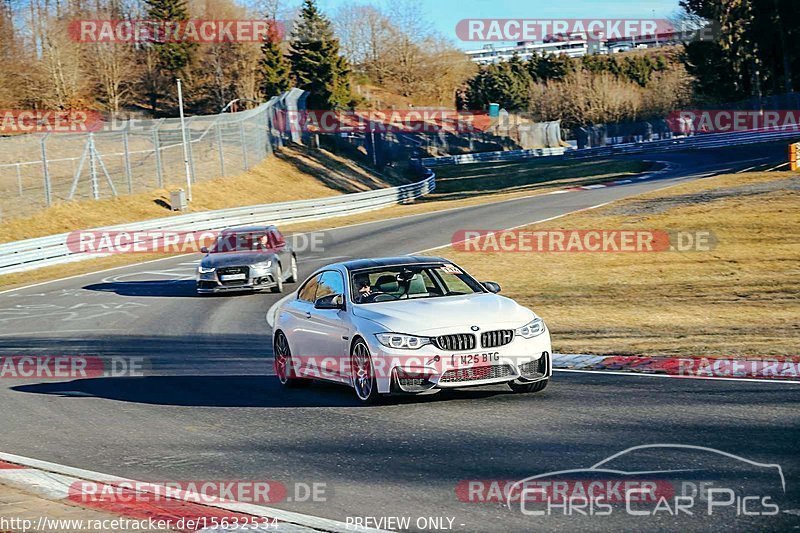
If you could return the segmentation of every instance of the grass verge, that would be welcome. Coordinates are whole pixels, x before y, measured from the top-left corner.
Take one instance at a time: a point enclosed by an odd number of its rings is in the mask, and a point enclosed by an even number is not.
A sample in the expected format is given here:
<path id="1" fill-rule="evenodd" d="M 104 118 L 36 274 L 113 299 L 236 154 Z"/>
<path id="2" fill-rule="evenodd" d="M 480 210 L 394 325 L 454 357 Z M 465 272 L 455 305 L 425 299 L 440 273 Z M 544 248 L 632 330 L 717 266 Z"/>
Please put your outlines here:
<path id="1" fill-rule="evenodd" d="M 622 178 L 646 170 L 650 164 L 634 161 L 600 161 L 590 165 L 585 162 L 535 162 L 484 164 L 437 168 L 437 193 L 412 204 L 399 205 L 375 211 L 323 220 L 282 226 L 288 232 L 304 232 L 486 203 L 506 200 L 548 192 L 576 185 Z M 193 209 L 197 210 L 213 201 L 234 203 L 213 209 L 259 203 L 258 191 L 263 190 L 267 194 L 302 194 L 307 198 L 336 194 L 337 190 L 317 182 L 308 182 L 311 169 L 298 176 L 296 166 L 269 160 L 241 178 L 225 178 L 216 187 L 215 180 L 198 185 Z M 126 211 L 126 201 L 138 206 L 153 203 L 153 195 L 143 195 L 135 200 L 122 199 L 61 205 L 49 212 L 58 222 L 43 221 L 38 225 L 39 215 L 26 220 L 20 219 L 0 225 L 0 242 L 15 231 L 28 232 L 27 236 L 22 238 L 142 220 L 166 215 L 163 208 L 156 209 L 157 215 L 153 215 L 150 207 Z M 158 255 L 124 254 L 43 268 L 22 273 L 0 276 L 0 288 L 6 289 L 25 284 L 34 283 L 162 258 Z M 493 174 L 492 179 L 483 182 L 484 189 L 478 194 L 464 193 L 475 189 L 475 173 Z M 47 233 L 41 233 L 47 224 L 57 224 L 59 228 Z M 350 187 L 365 187 L 363 180 L 356 180 Z M 276 172 L 278 186 L 274 185 L 273 177 Z M 290 193 L 276 189 L 293 189 Z M 522 179 L 530 180 L 527 187 Z M 220 193 L 221 187 L 230 192 Z M 209 200 L 201 200 L 207 193 Z M 511 176 L 503 181 L 502 175 Z M 463 181 L 457 176 L 464 174 Z M 441 184 L 438 175 L 443 176 Z M 249 191 L 245 197 L 242 191 Z"/>
<path id="2" fill-rule="evenodd" d="M 198 182 L 193 187 L 193 200 L 187 213 L 267 203 L 324 197 L 386 187 L 390 184 L 351 162 L 324 152 L 289 147 L 274 157 L 267 159 L 241 175 Z M 96 201 L 88 200 L 60 203 L 26 217 L 11 218 L 0 223 L 0 242 L 7 242 L 83 229 L 135 222 L 180 214 L 170 210 L 170 190 L 160 189 L 145 193 L 128 195 Z"/>
<path id="3" fill-rule="evenodd" d="M 635 253 L 482 253 L 447 250 L 444 254 L 482 279 L 498 280 L 503 286 L 504 294 L 537 311 L 549 323 L 556 352 L 619 355 L 744 356 L 797 355 L 800 326 L 800 180 L 794 172 L 725 175 L 683 184 L 526 229 L 637 229 L 679 231 L 711 231 L 717 242 L 711 251 Z"/>

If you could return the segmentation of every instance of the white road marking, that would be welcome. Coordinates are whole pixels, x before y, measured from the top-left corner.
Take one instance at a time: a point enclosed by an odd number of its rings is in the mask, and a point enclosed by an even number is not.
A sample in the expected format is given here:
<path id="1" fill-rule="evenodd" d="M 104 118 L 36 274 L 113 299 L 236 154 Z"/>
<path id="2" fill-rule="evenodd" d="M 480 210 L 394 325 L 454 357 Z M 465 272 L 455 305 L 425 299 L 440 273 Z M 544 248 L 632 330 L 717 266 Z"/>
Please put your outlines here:
<path id="1" fill-rule="evenodd" d="M 794 380 L 783 380 L 765 379 L 743 378 L 711 377 L 709 376 L 684 376 L 664 374 L 648 373 L 626 372 L 595 370 L 561 369 L 554 368 L 553 372 L 578 373 L 582 373 L 607 375 L 665 378 L 695 380 L 706 380 L 738 382 L 744 382 L 780 384 L 800 384 L 800 381 Z"/>
<path id="2" fill-rule="evenodd" d="M 104 329 L 69 329 L 65 330 L 54 330 L 46 332 L 39 331 L 29 332 L 0 333 L 0 337 L 22 336 L 47 334 L 48 335 L 53 335 L 65 333 L 96 333 L 101 332 L 114 333 L 118 333 L 118 330 Z"/>
<path id="3" fill-rule="evenodd" d="M 76 482 L 83 480 L 106 484 L 125 483 L 138 487 L 147 487 L 141 491 L 156 494 L 170 499 L 181 500 L 193 503 L 203 501 L 203 505 L 255 516 L 273 518 L 283 522 L 327 532 L 348 533 L 352 531 L 352 527 L 342 522 L 294 512 L 253 504 L 222 500 L 218 502 L 206 502 L 197 494 L 190 491 L 177 491 L 161 485 L 133 480 L 16 455 L 0 452 L 0 459 L 36 470 L 32 471 L 28 470 L 28 475 L 12 474 L 15 470 L 0 470 L 5 481 L 13 481 L 15 477 L 27 489 L 50 498 L 62 499 L 66 497 L 71 486 Z M 381 530 L 359 528 L 359 530 L 374 533 L 381 533 Z"/>
<path id="4" fill-rule="evenodd" d="M 767 172 L 771 172 L 776 170 L 785 166 L 789 166 L 791 163 L 789 162 L 785 162 L 787 163 L 782 163 L 782 164 L 768 170 L 767 171 Z"/>
<path id="5" fill-rule="evenodd" d="M 45 285 L 58 282 L 85 277 L 102 273 L 114 271 L 126 268 L 136 267 L 134 266 L 149 264 L 161 261 L 165 261 L 177 257 L 184 257 L 196 254 L 192 253 L 172 257 L 168 257 L 151 260 L 138 263 L 134 263 L 86 273 L 36 283 L 5 290 L 0 292 L 1 295 L 21 290 Z"/>
<path id="6" fill-rule="evenodd" d="M 531 225 L 550 221 L 562 218 L 566 216 L 582 212 L 599 208 L 612 203 L 610 202 L 603 203 L 551 217 L 530 222 L 516 226 L 488 233 L 481 236 L 450 243 L 443 245 L 418 251 L 406 255 L 415 255 L 431 251 L 447 248 L 457 244 L 462 244 L 474 240 L 486 237 L 488 235 L 492 235 L 506 231 L 511 231 Z"/>
<path id="7" fill-rule="evenodd" d="M 292 235 L 306 235 L 361 226 L 430 215 L 474 208 L 478 206 L 486 206 L 524 200 L 537 197 L 568 193 L 573 191 L 564 189 L 560 190 L 517 197 L 478 204 L 450 208 L 446 209 L 413 214 L 397 217 L 329 227 L 324 229 L 298 233 Z M 196 256 L 197 252 L 162 258 L 95 271 L 31 284 L 0 291 L 0 295 L 44 285 L 113 271 L 172 259 L 176 257 L 183 257 Z M 671 164 L 663 161 L 656 161 L 656 163 L 664 164 L 668 167 L 657 172 L 662 173 L 671 169 Z M 290 228 L 292 224 L 284 225 Z M 690 178 L 695 176 L 686 176 Z"/>

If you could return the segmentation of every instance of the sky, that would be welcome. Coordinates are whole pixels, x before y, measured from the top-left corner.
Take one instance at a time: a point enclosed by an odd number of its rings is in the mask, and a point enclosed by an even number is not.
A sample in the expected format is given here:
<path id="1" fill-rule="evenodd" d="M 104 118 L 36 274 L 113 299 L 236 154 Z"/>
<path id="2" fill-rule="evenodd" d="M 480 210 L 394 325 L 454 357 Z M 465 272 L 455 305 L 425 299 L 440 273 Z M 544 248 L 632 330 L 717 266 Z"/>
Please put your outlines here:
<path id="1" fill-rule="evenodd" d="M 679 0 L 420 0 L 425 15 L 437 30 L 452 40 L 455 45 L 463 49 L 476 49 L 481 47 L 481 43 L 460 41 L 456 36 L 455 27 L 459 20 L 464 19 L 581 19 L 594 19 L 619 18 L 638 19 L 667 18 L 679 9 Z M 387 0 L 317 0 L 320 6 L 326 14 L 331 14 L 343 6 L 362 4 L 386 5 Z"/>

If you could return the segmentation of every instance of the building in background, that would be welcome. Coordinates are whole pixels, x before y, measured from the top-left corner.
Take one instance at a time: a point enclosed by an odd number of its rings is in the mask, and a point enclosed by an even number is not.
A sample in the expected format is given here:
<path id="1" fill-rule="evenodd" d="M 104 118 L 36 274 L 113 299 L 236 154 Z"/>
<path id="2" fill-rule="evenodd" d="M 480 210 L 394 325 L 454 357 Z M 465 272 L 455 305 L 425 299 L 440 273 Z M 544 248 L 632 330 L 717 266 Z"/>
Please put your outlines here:
<path id="1" fill-rule="evenodd" d="M 515 55 L 524 60 L 528 60 L 534 55 L 558 55 L 565 54 L 573 58 L 577 58 L 593 54 L 610 54 L 624 52 L 636 49 L 643 49 L 674 45 L 680 42 L 674 34 L 663 34 L 645 37 L 591 40 L 584 34 L 574 34 L 567 36 L 552 36 L 541 42 L 533 42 L 525 41 L 509 46 L 497 46 L 493 44 L 487 44 L 483 48 L 466 52 L 467 56 L 475 63 L 483 65 L 502 62 L 509 60 Z"/>

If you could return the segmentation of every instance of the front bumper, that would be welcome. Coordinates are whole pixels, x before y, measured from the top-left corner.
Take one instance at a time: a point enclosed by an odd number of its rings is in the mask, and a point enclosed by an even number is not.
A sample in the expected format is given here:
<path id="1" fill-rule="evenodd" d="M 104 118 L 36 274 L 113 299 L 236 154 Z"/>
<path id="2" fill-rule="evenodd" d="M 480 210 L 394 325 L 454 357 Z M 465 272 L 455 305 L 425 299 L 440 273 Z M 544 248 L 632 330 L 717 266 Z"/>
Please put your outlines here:
<path id="1" fill-rule="evenodd" d="M 370 346 L 375 366 L 379 392 L 401 394 L 419 394 L 441 389 L 449 389 L 482 386 L 512 382 L 523 383 L 532 383 L 551 378 L 552 372 L 552 353 L 549 332 L 532 339 L 515 338 L 510 344 L 497 348 L 478 348 L 472 351 L 446 352 L 430 345 L 417 350 L 394 350 L 385 347 L 376 342 Z"/>
<path id="2" fill-rule="evenodd" d="M 267 273 L 263 275 L 251 276 L 246 279 L 233 282 L 224 282 L 220 281 L 215 273 L 199 275 L 197 281 L 197 293 L 202 294 L 229 292 L 234 292 L 253 291 L 269 289 L 277 285 L 276 279 L 272 273 Z"/>

